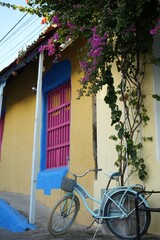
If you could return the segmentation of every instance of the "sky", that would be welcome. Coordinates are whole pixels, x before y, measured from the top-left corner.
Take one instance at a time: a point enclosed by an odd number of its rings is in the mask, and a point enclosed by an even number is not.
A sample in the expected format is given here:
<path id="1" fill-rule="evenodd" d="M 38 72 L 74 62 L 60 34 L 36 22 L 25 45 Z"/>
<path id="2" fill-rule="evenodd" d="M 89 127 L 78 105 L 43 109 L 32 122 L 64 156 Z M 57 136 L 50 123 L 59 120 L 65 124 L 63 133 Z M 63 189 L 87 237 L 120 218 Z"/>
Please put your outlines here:
<path id="1" fill-rule="evenodd" d="M 35 15 L 31 15 L 23 13 L 17 10 L 13 10 L 12 8 L 8 8 L 0 6 L 0 23 L 1 21 L 0 30 L 0 71 L 6 67 L 18 57 L 18 52 L 22 50 L 22 49 L 25 50 L 25 48 L 36 40 L 40 34 L 40 33 L 44 31 L 46 27 L 46 25 L 41 24 L 41 18 L 39 18 Z M 3 1 L 3 2 L 13 4 L 26 6 L 25 0 L 0 0 Z"/>

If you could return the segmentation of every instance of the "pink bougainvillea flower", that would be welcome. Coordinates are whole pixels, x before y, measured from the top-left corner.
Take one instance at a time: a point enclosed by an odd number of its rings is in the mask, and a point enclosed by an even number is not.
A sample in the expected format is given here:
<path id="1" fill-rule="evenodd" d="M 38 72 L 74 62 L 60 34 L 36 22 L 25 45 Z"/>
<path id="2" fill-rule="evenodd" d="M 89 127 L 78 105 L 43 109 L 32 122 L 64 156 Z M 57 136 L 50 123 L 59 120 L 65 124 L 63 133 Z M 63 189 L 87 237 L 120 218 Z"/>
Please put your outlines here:
<path id="1" fill-rule="evenodd" d="M 84 61 L 79 61 L 80 67 L 84 69 L 88 68 L 88 62 Z"/>
<path id="2" fill-rule="evenodd" d="M 72 24 L 74 23 L 68 22 L 67 21 L 67 26 L 71 29 L 73 30 L 76 29 L 76 25 Z"/>
<path id="3" fill-rule="evenodd" d="M 158 33 L 160 30 L 160 19 L 159 19 L 156 25 L 153 29 L 150 30 L 150 35 L 154 35 Z"/>
<path id="4" fill-rule="evenodd" d="M 38 51 L 40 52 L 44 52 L 42 51 L 46 50 L 46 45 L 42 45 L 42 47 L 41 45 Z"/>
<path id="5" fill-rule="evenodd" d="M 66 35 L 66 41 L 69 41 L 71 38 L 72 37 L 68 35 L 67 37 Z"/>
<path id="6" fill-rule="evenodd" d="M 79 4 L 74 4 L 73 7 L 74 9 L 78 9 L 82 6 Z"/>
<path id="7" fill-rule="evenodd" d="M 53 36 L 54 40 L 58 41 L 59 39 L 59 34 L 57 33 L 56 32 Z"/>
<path id="8" fill-rule="evenodd" d="M 81 30 L 82 32 L 87 28 L 83 26 L 83 27 L 80 28 L 80 32 Z"/>
<path id="9" fill-rule="evenodd" d="M 48 56 L 50 56 L 54 55 L 56 51 L 55 46 L 54 44 L 51 44 L 47 46 L 46 49 L 48 52 Z"/>
<path id="10" fill-rule="evenodd" d="M 89 81 L 89 77 L 88 76 L 84 76 L 81 80 L 81 82 L 88 82 Z"/>
<path id="11" fill-rule="evenodd" d="M 81 80 L 82 83 L 84 83 L 90 80 L 96 72 L 98 70 L 96 70 L 99 63 L 101 61 L 100 58 L 102 56 L 103 52 L 103 45 L 104 47 L 107 43 L 107 40 L 108 34 L 106 33 L 103 34 L 103 36 L 100 36 L 97 32 L 97 28 L 95 27 L 91 29 L 92 35 L 88 40 L 88 43 L 90 47 L 90 49 L 87 55 L 88 55 L 88 58 L 85 60 L 79 62 L 80 67 L 83 71 L 84 72 L 84 76 Z"/>
<path id="12" fill-rule="evenodd" d="M 154 35 L 158 32 L 154 29 L 151 29 L 150 31 L 150 35 Z"/>
<path id="13" fill-rule="evenodd" d="M 150 35 L 154 35 L 158 33 L 160 29 L 160 25 L 157 25 L 155 28 L 150 30 Z"/>
<path id="14" fill-rule="evenodd" d="M 52 20 L 53 24 L 57 25 L 57 27 L 60 27 L 60 24 L 58 16 L 53 16 Z"/>

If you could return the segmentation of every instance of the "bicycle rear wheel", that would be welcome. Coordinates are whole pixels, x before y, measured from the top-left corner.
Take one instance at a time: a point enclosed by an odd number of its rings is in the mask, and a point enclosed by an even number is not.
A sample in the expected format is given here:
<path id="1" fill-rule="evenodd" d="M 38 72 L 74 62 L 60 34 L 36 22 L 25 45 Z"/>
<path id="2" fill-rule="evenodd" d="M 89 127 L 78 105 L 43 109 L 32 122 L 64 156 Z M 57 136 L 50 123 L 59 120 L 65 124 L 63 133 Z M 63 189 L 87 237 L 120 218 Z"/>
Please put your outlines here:
<path id="1" fill-rule="evenodd" d="M 125 191 L 121 191 L 116 193 L 112 196 L 112 200 L 110 200 L 106 203 L 105 210 L 105 216 L 110 217 L 112 218 L 106 219 L 106 223 L 111 232 L 116 236 L 121 238 L 130 239 L 136 239 L 137 233 L 136 222 L 135 203 L 135 199 L 136 193 L 130 191 L 125 194 L 124 195 Z M 141 211 L 139 212 L 140 226 L 140 236 L 142 236 L 147 230 L 150 224 L 150 220 L 151 216 L 150 217 L 150 212 Z M 117 205 L 121 202 L 121 206 L 124 211 L 128 216 L 126 217 L 122 217 L 122 212 L 118 207 Z M 138 203 L 141 203 L 141 208 L 147 207 L 145 206 L 147 205 L 143 202 L 142 204 L 142 197 L 143 196 L 139 195 Z"/>
<path id="2" fill-rule="evenodd" d="M 52 210 L 50 215 L 48 219 L 48 229 L 51 235 L 60 235 L 64 233 L 70 228 L 74 221 L 76 217 L 80 207 L 80 203 L 78 197 L 76 196 L 65 196 L 58 202 L 57 203 Z"/>

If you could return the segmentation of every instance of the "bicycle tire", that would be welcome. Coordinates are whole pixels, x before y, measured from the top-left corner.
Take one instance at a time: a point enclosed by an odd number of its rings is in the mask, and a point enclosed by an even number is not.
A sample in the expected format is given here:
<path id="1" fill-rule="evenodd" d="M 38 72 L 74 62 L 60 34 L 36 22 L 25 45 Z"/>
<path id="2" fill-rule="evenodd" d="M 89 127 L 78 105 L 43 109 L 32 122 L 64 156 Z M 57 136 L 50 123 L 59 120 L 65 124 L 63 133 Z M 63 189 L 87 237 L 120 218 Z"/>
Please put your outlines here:
<path id="1" fill-rule="evenodd" d="M 116 236 L 120 238 L 127 239 L 137 239 L 136 217 L 136 214 L 134 210 L 128 217 L 121 217 L 106 219 L 105 221 L 108 227 L 112 233 Z M 113 201 L 117 203 L 121 202 L 120 201 L 123 196 L 122 205 L 123 203 L 123 209 L 128 212 L 129 212 L 134 209 L 135 209 L 135 199 L 136 193 L 129 191 L 124 195 L 124 191 L 120 191 L 112 195 L 112 200 L 107 201 L 104 212 L 105 216 L 109 216 L 110 217 L 118 215 L 122 215 L 120 210 Z M 150 224 L 151 218 L 150 212 L 142 211 L 139 212 L 140 226 L 140 236 L 144 235 L 146 232 Z M 140 194 L 139 197 L 138 202 L 142 202 L 143 197 Z M 146 205 L 144 202 L 141 204 L 141 208 L 146 207 Z"/>
<path id="2" fill-rule="evenodd" d="M 64 196 L 63 198 L 59 200 L 52 210 L 49 216 L 47 225 L 48 227 L 48 231 L 49 231 L 51 235 L 55 236 L 63 234 L 71 227 L 78 213 L 80 207 L 80 203 L 78 197 L 76 196 Z"/>

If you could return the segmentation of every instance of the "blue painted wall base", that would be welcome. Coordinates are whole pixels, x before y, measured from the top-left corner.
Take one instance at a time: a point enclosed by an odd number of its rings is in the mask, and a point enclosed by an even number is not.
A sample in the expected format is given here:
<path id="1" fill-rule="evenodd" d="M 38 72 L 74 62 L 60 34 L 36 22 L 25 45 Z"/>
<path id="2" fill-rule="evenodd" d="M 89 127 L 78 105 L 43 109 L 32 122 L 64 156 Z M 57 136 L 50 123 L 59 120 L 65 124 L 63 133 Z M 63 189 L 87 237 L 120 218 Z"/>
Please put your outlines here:
<path id="1" fill-rule="evenodd" d="M 22 215 L 15 209 L 4 200 L 2 199 L 0 199 L 0 228 L 3 228 L 12 232 L 23 232 L 29 229 L 36 229 L 36 226 L 28 223 L 28 219 L 27 219 Z"/>

